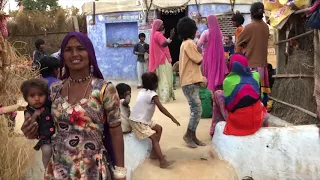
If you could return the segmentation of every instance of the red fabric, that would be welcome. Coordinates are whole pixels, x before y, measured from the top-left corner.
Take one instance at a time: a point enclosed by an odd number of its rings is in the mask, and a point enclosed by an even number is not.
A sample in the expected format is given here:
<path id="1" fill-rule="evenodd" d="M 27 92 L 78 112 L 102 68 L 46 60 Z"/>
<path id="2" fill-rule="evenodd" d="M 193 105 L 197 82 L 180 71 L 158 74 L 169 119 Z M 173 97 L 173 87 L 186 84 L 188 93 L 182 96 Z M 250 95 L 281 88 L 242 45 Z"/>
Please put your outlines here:
<path id="1" fill-rule="evenodd" d="M 1 32 L 4 37 L 8 37 L 7 22 L 7 18 L 4 18 L 0 20 L 0 28 Z"/>
<path id="2" fill-rule="evenodd" d="M 228 135 L 243 136 L 254 134 L 257 131 L 262 127 L 264 111 L 264 107 L 260 100 L 254 104 L 248 107 L 237 109 L 234 113 L 230 112 L 228 113 L 228 117 L 224 131 L 224 134 Z"/>

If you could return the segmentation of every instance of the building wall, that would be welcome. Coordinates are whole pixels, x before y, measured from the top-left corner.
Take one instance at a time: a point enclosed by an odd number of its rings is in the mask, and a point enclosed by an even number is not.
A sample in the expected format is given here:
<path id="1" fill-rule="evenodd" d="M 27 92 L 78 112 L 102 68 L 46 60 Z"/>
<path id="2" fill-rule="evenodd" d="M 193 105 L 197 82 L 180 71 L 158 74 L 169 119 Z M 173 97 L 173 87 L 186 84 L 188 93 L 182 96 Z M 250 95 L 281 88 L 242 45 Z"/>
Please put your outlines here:
<path id="1" fill-rule="evenodd" d="M 149 42 L 149 37 L 151 30 L 152 19 L 154 19 L 154 12 L 149 12 L 149 24 L 145 24 L 141 18 L 142 11 L 137 12 L 129 12 L 113 13 L 95 16 L 95 25 L 89 25 L 92 20 L 92 16 L 87 16 L 88 28 L 88 34 L 93 43 L 95 50 L 98 63 L 101 70 L 105 78 L 111 80 L 130 81 L 134 81 L 137 79 L 136 64 L 136 57 L 133 53 L 133 46 L 123 47 L 111 47 L 114 43 L 127 44 L 134 44 L 138 42 L 138 33 L 143 32 L 147 35 L 147 42 Z M 218 14 L 226 12 L 230 10 L 230 5 L 226 4 L 206 4 L 199 7 L 201 15 L 206 16 L 210 14 Z M 250 9 L 250 5 L 236 5 L 235 9 L 245 13 Z M 198 13 L 196 5 L 192 5 L 188 9 L 189 17 L 194 13 Z M 249 23 L 249 18 L 247 15 L 245 24 Z"/>

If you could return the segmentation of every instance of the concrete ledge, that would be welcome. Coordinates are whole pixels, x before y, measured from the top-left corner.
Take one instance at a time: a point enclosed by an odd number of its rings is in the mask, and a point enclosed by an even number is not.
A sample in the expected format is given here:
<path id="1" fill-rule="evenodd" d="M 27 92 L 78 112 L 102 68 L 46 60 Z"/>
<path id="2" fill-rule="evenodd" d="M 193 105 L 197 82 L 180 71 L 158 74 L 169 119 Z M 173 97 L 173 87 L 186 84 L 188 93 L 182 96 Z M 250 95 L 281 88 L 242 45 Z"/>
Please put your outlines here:
<path id="1" fill-rule="evenodd" d="M 241 137 L 224 135 L 223 132 L 225 126 L 225 122 L 221 122 L 217 124 L 212 142 L 214 148 L 220 158 L 229 162 L 235 169 L 240 179 L 246 176 L 251 176 L 254 180 L 277 179 L 304 179 L 313 180 L 320 179 L 320 148 L 319 129 L 314 125 L 280 127 L 274 127 L 262 128 L 257 132 L 254 135 Z"/>
<path id="2" fill-rule="evenodd" d="M 150 154 L 151 150 L 151 141 L 148 139 L 142 140 L 144 141 L 139 141 L 136 137 L 134 133 L 124 134 L 125 155 L 125 165 L 127 169 L 127 180 L 130 180 L 133 172 Z"/>

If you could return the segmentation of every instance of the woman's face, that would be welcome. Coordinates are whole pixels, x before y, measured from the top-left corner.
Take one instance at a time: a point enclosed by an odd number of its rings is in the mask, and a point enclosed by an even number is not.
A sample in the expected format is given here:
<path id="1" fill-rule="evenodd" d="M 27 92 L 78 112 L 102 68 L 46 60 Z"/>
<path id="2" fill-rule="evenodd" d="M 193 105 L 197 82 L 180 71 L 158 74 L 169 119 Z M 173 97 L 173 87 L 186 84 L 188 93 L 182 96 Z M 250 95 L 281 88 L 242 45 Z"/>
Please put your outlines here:
<path id="1" fill-rule="evenodd" d="M 65 62 L 65 64 L 69 69 L 70 70 L 83 70 L 88 69 L 89 71 L 89 60 L 88 53 L 84 47 L 81 44 L 76 37 L 71 37 L 68 42 L 64 50 L 63 54 Z"/>
<path id="2" fill-rule="evenodd" d="M 164 29 L 165 29 L 163 24 L 162 24 L 159 29 L 158 31 L 164 31 Z"/>

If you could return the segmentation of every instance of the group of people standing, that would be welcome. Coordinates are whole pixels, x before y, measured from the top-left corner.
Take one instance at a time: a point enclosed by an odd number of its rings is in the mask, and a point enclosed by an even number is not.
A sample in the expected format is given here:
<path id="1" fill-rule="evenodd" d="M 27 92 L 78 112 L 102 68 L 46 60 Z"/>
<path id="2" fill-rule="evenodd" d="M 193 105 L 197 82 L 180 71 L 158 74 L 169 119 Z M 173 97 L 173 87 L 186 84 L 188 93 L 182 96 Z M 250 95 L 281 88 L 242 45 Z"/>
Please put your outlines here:
<path id="1" fill-rule="evenodd" d="M 140 90 L 136 102 L 131 110 L 129 106 L 131 94 L 131 87 L 122 83 L 116 86 L 103 80 L 102 74 L 98 66 L 92 42 L 86 35 L 78 32 L 72 32 L 66 35 L 61 45 L 60 62 L 52 64 L 52 68 L 40 68 L 46 81 L 39 79 L 29 80 L 22 84 L 21 91 L 28 105 L 25 115 L 25 121 L 21 129 L 26 137 L 30 139 L 40 139 L 35 148 L 43 150 L 43 163 L 46 168 L 45 179 L 113 179 L 124 180 L 126 176 L 126 169 L 124 165 L 124 149 L 122 120 L 127 120 L 138 139 L 151 138 L 153 147 L 151 157 L 159 160 L 160 167 L 165 168 L 171 165 L 174 161 L 167 161 L 161 150 L 159 143 L 163 128 L 151 121 L 156 107 L 176 124 L 181 125 L 167 110 L 161 103 L 174 99 L 173 78 L 170 52 L 168 46 L 172 41 L 175 34 L 172 29 L 169 38 L 164 37 L 164 26 L 162 20 L 155 20 L 152 29 L 149 48 L 144 42 L 145 36 L 140 35 L 141 44 L 134 49 L 134 53 L 138 55 L 141 72 Z M 196 133 L 201 117 L 202 110 L 199 92 L 201 87 L 206 87 L 213 92 L 214 112 L 218 112 L 223 115 L 218 119 L 218 114 L 214 113 L 213 122 L 224 120 L 228 122 L 225 131 L 228 134 L 246 135 L 254 132 L 262 125 L 265 111 L 260 99 L 265 100 L 269 92 L 267 77 L 267 50 L 269 31 L 268 27 L 262 20 L 264 8 L 262 3 L 254 3 L 251 8 L 252 22 L 243 29 L 236 38 L 236 52 L 231 58 L 229 65 L 226 61 L 222 39 L 222 35 L 217 18 L 213 15 L 207 16 L 208 30 L 203 32 L 197 45 L 194 41 L 197 30 L 196 22 L 187 17 L 180 19 L 177 26 L 177 30 L 183 40 L 180 50 L 179 65 L 180 80 L 183 92 L 190 107 L 190 117 L 188 127 L 183 137 L 188 146 L 192 148 L 206 145 L 197 138 Z M 45 55 L 40 61 L 40 67 L 51 62 Z M 145 58 L 142 48 L 148 49 L 149 58 Z M 41 49 L 41 43 L 35 45 Z M 43 53 L 36 52 L 35 57 Z M 244 127 L 239 127 L 239 122 Z"/>

